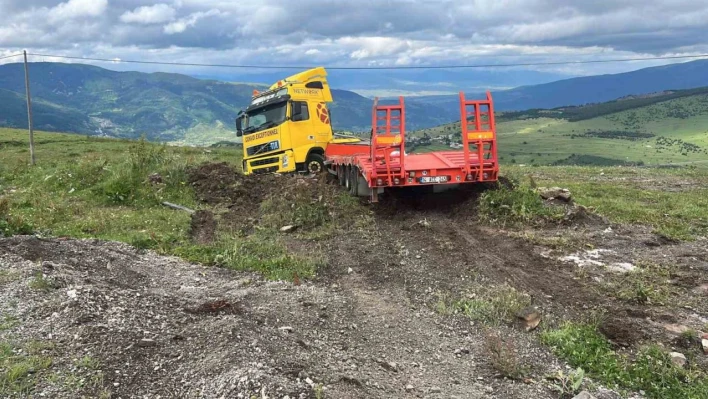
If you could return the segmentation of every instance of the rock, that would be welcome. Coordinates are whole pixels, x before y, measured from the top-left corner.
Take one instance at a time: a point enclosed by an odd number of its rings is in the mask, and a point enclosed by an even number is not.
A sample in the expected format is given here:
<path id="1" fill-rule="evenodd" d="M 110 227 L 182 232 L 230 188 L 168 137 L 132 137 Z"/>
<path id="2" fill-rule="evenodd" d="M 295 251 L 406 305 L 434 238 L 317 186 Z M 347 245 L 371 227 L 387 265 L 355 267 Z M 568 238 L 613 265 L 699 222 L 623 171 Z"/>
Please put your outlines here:
<path id="1" fill-rule="evenodd" d="M 409 392 L 413 391 L 415 389 L 413 385 L 408 384 L 405 388 L 406 391 Z"/>
<path id="2" fill-rule="evenodd" d="M 708 296 L 708 284 L 704 284 L 694 289 L 694 293 L 701 295 Z"/>
<path id="3" fill-rule="evenodd" d="M 158 184 L 163 183 L 163 180 L 161 175 L 157 173 L 154 173 L 148 176 L 148 181 L 152 184 Z"/>
<path id="4" fill-rule="evenodd" d="M 583 391 L 574 397 L 572 398 L 575 399 L 596 399 L 594 396 L 587 391 Z"/>
<path id="5" fill-rule="evenodd" d="M 291 332 L 293 331 L 293 327 L 289 326 L 282 326 L 284 327 L 279 327 L 279 330 L 285 332 Z"/>
<path id="6" fill-rule="evenodd" d="M 675 324 L 665 324 L 664 327 L 667 331 L 671 333 L 676 335 L 680 335 L 689 330 L 690 330 L 687 326 Z"/>
<path id="7" fill-rule="evenodd" d="M 708 336 L 706 335 L 704 335 L 701 341 L 702 348 L 704 353 L 707 354 L 708 354 Z"/>
<path id="8" fill-rule="evenodd" d="M 431 393 L 441 393 L 441 388 L 437 387 L 431 387 L 429 391 Z"/>
<path id="9" fill-rule="evenodd" d="M 606 267 L 608 270 L 613 272 L 622 273 L 627 273 L 636 270 L 636 266 L 630 263 L 614 263 Z"/>
<path id="10" fill-rule="evenodd" d="M 347 271 L 348 273 L 349 274 L 353 273 L 353 270 L 350 266 Z"/>
<path id="11" fill-rule="evenodd" d="M 672 363 L 678 366 L 679 367 L 683 367 L 686 365 L 687 361 L 686 357 L 684 354 L 677 352 L 671 352 L 670 355 Z"/>
<path id="12" fill-rule="evenodd" d="M 398 364 L 394 362 L 389 362 L 382 360 L 379 359 L 375 361 L 380 365 L 380 366 L 389 371 L 396 372 L 398 371 Z"/>
<path id="13" fill-rule="evenodd" d="M 295 230 L 296 228 L 296 226 L 292 225 L 288 225 L 280 228 L 280 231 L 283 232 L 291 232 Z"/>
<path id="14" fill-rule="evenodd" d="M 558 187 L 554 187 L 550 188 L 541 187 L 536 190 L 539 194 L 544 200 L 550 200 L 557 199 L 566 202 L 570 202 L 572 198 L 569 190 L 562 188 Z"/>
<path id="15" fill-rule="evenodd" d="M 152 347 L 156 346 L 156 342 L 155 341 L 151 339 L 144 338 L 140 340 L 137 345 L 140 347 Z"/>
<path id="16" fill-rule="evenodd" d="M 73 289 L 75 290 L 68 290 L 67 292 L 67 296 L 72 299 L 76 299 L 77 297 L 77 290 Z"/>
<path id="17" fill-rule="evenodd" d="M 541 316 L 538 310 L 534 306 L 530 306 L 523 309 L 517 313 L 517 317 L 521 322 L 526 331 L 530 331 L 536 328 L 539 324 L 541 320 Z"/>

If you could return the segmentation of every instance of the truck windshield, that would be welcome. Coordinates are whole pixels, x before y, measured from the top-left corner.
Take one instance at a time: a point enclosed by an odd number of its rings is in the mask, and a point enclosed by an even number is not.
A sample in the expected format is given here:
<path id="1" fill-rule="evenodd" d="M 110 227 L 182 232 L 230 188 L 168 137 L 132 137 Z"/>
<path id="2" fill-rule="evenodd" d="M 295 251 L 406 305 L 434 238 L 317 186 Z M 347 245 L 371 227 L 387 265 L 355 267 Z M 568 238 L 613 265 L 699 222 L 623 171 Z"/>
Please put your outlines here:
<path id="1" fill-rule="evenodd" d="M 247 121 L 243 131 L 245 135 L 251 133 L 271 127 L 274 127 L 284 122 L 286 117 L 286 108 L 287 102 L 283 102 L 279 103 L 273 104 L 267 106 L 255 109 L 247 113 Z"/>

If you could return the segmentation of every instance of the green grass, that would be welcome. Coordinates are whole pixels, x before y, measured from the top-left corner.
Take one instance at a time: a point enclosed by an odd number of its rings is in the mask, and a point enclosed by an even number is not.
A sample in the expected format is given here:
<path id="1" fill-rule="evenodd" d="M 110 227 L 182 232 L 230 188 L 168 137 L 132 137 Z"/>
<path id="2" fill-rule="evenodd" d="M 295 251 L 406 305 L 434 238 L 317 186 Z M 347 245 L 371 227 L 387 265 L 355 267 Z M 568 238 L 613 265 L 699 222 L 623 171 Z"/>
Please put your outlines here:
<path id="1" fill-rule="evenodd" d="M 181 256 L 189 260 L 241 270 L 262 271 L 268 278 L 291 279 L 296 272 L 299 277 L 311 277 L 320 263 L 319 258 L 290 255 L 282 242 L 274 238 L 277 234 L 275 229 L 261 229 L 257 236 L 246 237 L 230 231 L 219 231 L 219 239 L 211 244 L 196 244 L 189 239 L 190 214 L 163 207 L 160 202 L 167 201 L 196 209 L 201 207 L 187 181 L 188 169 L 201 163 L 226 161 L 235 164 L 240 162 L 240 148 L 183 148 L 153 144 L 142 141 L 124 141 L 74 135 L 38 132 L 36 136 L 37 166 L 28 166 L 26 132 L 0 128 L 0 147 L 3 152 L 3 162 L 0 166 L 0 230 L 4 234 L 38 233 L 47 236 L 62 236 L 123 241 L 143 249 L 153 249 L 160 253 Z M 306 220 L 322 209 L 306 205 L 292 208 L 301 220 Z M 39 290 L 48 286 L 42 278 L 34 278 L 31 284 Z M 163 178 L 160 184 L 149 183 L 148 176 L 156 172 Z"/>
<path id="2" fill-rule="evenodd" d="M 502 187 L 496 190 L 489 190 L 484 192 L 481 196 L 479 202 L 479 214 L 482 219 L 488 222 L 504 226 L 510 226 L 534 223 L 557 219 L 563 216 L 564 212 L 561 209 L 547 206 L 536 192 L 526 185 L 520 185 L 513 188 Z"/>
<path id="3" fill-rule="evenodd" d="M 54 283 L 46 277 L 44 275 L 42 272 L 37 272 L 33 278 L 29 283 L 29 287 L 35 290 L 48 291 L 56 287 L 55 286 Z"/>
<path id="4" fill-rule="evenodd" d="M 452 314 L 459 313 L 475 321 L 481 322 L 487 325 L 494 326 L 512 322 L 515 318 L 517 313 L 531 304 L 531 300 L 529 296 L 506 284 L 494 286 L 490 285 L 477 284 L 469 289 L 470 293 L 462 299 L 452 300 L 444 297 L 440 297 L 435 307 L 439 314 Z"/>
<path id="5" fill-rule="evenodd" d="M 37 381 L 38 376 L 45 370 L 51 367 L 52 363 L 52 358 L 44 353 L 53 347 L 48 344 L 40 342 L 30 342 L 25 345 L 21 346 L 8 342 L 2 341 L 0 344 L 0 397 L 7 397 L 21 395 L 26 395 L 30 393 Z"/>
<path id="6" fill-rule="evenodd" d="M 598 213 L 607 217 L 614 222 L 640 224 L 652 226 L 659 233 L 672 239 L 689 240 L 708 235 L 708 169 L 681 167 L 683 168 L 589 167 L 566 166 L 560 167 L 533 167 L 503 166 L 502 174 L 512 176 L 521 181 L 527 181 L 530 175 L 538 186 L 558 186 L 569 189 L 577 203 L 593 208 Z"/>
<path id="7" fill-rule="evenodd" d="M 622 107 L 613 106 L 618 112 L 606 114 L 605 110 L 596 113 L 605 115 L 574 121 L 574 113 L 570 112 L 565 119 L 555 111 L 548 112 L 526 111 L 514 113 L 512 119 L 499 117 L 497 125 L 499 157 L 501 162 L 506 164 L 547 165 L 568 160 L 575 163 L 602 164 L 642 163 L 646 165 L 673 164 L 682 165 L 691 164 L 708 168 L 708 96 L 704 92 L 651 104 L 644 101 L 638 101 L 635 108 L 622 110 Z M 428 134 L 433 137 L 443 134 L 459 134 L 460 128 L 459 122 L 413 133 L 417 135 Z M 614 132 L 613 136 L 624 136 L 624 139 L 598 137 Z M 419 151 L 435 151 L 433 146 L 421 147 Z M 606 102 L 589 108 L 608 108 Z M 625 139 L 637 135 L 638 139 Z M 589 110 L 586 114 L 591 115 L 595 111 Z"/>
<path id="8" fill-rule="evenodd" d="M 621 300 L 643 304 L 666 305 L 671 298 L 672 290 L 671 279 L 672 271 L 670 267 L 663 266 L 655 264 L 638 264 L 636 269 L 630 272 L 611 277 L 603 285 L 608 295 L 613 296 Z"/>
<path id="9" fill-rule="evenodd" d="M 219 266 L 235 270 L 260 272 L 267 278 L 278 280 L 292 280 L 296 278 L 310 278 L 314 276 L 318 267 L 324 262 L 316 256 L 303 256 L 290 253 L 278 238 L 266 231 L 252 236 L 240 237 L 226 235 L 219 241 L 209 246 L 192 244 L 175 247 L 174 253 L 188 260 L 208 265 Z"/>
<path id="10" fill-rule="evenodd" d="M 706 398 L 708 391 L 708 375 L 698 370 L 680 368 L 672 364 L 669 355 L 661 347 L 651 346 L 643 348 L 632 357 L 621 355 L 615 352 L 607 340 L 592 325 L 568 323 L 557 329 L 544 332 L 541 337 L 543 342 L 552 347 L 555 353 L 575 367 L 579 367 L 586 371 L 588 375 L 609 386 L 635 391 L 643 391 L 648 398 L 675 399 L 693 399 Z"/>

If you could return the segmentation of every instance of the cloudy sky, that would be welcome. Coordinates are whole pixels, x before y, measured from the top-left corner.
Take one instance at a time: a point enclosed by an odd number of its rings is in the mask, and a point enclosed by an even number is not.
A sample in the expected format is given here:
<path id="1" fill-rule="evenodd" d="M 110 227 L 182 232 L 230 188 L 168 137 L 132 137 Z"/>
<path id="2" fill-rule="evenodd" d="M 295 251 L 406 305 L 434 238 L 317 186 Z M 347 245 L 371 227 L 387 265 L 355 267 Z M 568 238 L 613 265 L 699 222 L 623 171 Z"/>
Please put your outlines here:
<path id="1" fill-rule="evenodd" d="M 498 64 L 708 54 L 708 0 L 406 0 L 165 0 L 158 2 L 142 0 L 0 0 L 0 57 L 25 49 L 35 53 L 91 57 L 222 64 L 358 66 L 411 66 L 465 64 Z M 627 71 L 674 61 L 648 61 L 606 64 L 547 66 L 466 71 L 479 77 L 474 84 L 494 86 L 510 86 L 551 80 L 562 77 Z M 234 79 L 266 79 L 262 71 L 108 64 L 97 64 L 111 69 L 177 72 Z M 45 57 L 37 60 L 52 61 L 56 59 Z M 435 80 L 444 79 L 444 75 L 437 74 Z"/>

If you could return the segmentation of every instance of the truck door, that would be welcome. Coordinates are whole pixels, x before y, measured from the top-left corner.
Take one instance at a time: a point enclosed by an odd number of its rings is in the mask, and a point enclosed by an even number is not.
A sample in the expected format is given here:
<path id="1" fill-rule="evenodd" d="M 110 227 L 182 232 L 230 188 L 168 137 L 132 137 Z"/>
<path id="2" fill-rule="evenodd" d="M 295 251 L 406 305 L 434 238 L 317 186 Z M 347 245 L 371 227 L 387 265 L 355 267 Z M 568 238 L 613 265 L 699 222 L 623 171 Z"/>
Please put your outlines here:
<path id="1" fill-rule="evenodd" d="M 291 120 L 293 123 L 291 129 L 292 146 L 295 148 L 305 146 L 313 147 L 318 140 L 314 131 L 313 121 L 310 116 L 310 112 L 307 101 L 291 101 Z M 304 162 L 304 160 L 298 160 L 298 162 Z"/>

